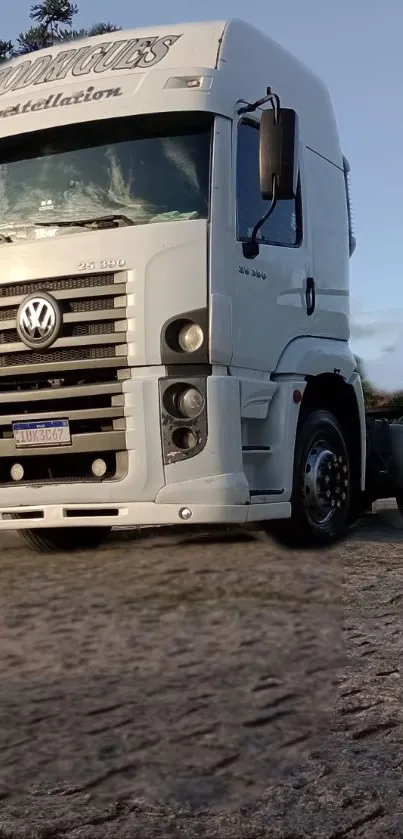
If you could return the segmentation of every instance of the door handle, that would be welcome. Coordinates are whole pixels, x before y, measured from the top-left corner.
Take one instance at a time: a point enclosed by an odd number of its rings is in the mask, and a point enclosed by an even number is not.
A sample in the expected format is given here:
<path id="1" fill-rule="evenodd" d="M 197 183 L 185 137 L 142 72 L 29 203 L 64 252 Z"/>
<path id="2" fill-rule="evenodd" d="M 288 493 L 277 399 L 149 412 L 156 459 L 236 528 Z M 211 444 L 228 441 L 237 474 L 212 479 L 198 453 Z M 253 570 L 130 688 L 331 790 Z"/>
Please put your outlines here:
<path id="1" fill-rule="evenodd" d="M 306 290 L 305 295 L 306 303 L 307 315 L 310 316 L 314 313 L 316 304 L 315 280 L 311 277 L 308 277 L 306 281 Z"/>

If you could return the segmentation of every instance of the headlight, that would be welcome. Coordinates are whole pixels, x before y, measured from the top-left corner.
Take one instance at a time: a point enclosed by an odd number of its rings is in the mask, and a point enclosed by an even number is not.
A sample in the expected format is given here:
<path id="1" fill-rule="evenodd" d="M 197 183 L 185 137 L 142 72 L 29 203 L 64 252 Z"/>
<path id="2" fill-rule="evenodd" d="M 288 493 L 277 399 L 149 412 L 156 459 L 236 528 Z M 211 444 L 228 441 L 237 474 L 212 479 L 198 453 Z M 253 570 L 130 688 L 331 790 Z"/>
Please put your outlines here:
<path id="1" fill-rule="evenodd" d="M 180 329 L 178 337 L 178 342 L 182 351 L 189 353 L 193 353 L 200 349 L 204 341 L 204 334 L 202 328 L 198 325 L 194 323 L 188 323 Z"/>
<path id="2" fill-rule="evenodd" d="M 194 450 L 198 443 L 198 436 L 192 429 L 184 427 L 179 428 L 175 429 L 172 435 L 172 440 L 174 444 L 180 451 L 184 452 L 188 452 Z"/>
<path id="3" fill-rule="evenodd" d="M 202 393 L 196 388 L 191 387 L 179 392 L 177 399 L 177 405 L 180 412 L 184 417 L 191 419 L 195 418 L 202 412 L 205 403 Z"/>
<path id="4" fill-rule="evenodd" d="M 160 399 L 160 420 L 162 449 L 164 465 L 169 465 L 195 456 L 203 450 L 206 444 L 208 432 L 207 397 L 207 375 L 198 376 L 192 375 L 188 380 L 170 376 L 160 379 L 159 383 Z"/>
<path id="5" fill-rule="evenodd" d="M 204 308 L 179 313 L 164 323 L 161 328 L 160 344 L 161 350 L 161 364 L 168 366 L 176 364 L 185 365 L 209 365 L 209 348 L 208 344 L 209 328 L 209 312 L 207 307 Z"/>

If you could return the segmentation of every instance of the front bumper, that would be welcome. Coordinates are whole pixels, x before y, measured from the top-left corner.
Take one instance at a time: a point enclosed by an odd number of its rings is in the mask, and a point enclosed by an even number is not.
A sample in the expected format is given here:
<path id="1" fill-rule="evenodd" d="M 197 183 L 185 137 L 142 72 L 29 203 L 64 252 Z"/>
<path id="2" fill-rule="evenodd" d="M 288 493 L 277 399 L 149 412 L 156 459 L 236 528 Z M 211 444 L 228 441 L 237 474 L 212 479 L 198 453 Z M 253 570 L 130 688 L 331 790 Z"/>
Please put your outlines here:
<path id="1" fill-rule="evenodd" d="M 201 524 L 245 524 L 249 522 L 289 518 L 292 509 L 289 502 L 278 502 L 267 504 L 241 504 L 225 505 L 191 504 L 187 506 L 176 504 L 161 504 L 150 502 L 138 502 L 125 504 L 83 505 L 62 505 L 58 504 L 19 508 L 0 508 L 0 531 L 43 528 L 76 527 L 148 527 Z"/>

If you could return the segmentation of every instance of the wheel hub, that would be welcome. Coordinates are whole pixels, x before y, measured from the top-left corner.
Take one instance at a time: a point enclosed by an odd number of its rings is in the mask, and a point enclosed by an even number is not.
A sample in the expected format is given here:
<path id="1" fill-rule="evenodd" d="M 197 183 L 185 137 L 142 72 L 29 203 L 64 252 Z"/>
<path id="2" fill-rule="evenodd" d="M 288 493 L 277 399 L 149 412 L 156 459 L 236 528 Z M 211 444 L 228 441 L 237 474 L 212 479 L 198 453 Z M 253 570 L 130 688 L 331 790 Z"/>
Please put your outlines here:
<path id="1" fill-rule="evenodd" d="M 337 451 L 334 446 L 325 441 L 313 443 L 308 455 L 305 468 L 304 490 L 306 505 L 313 520 L 319 524 L 323 524 L 347 505 L 349 492 L 349 478 L 347 461 L 344 453 Z"/>

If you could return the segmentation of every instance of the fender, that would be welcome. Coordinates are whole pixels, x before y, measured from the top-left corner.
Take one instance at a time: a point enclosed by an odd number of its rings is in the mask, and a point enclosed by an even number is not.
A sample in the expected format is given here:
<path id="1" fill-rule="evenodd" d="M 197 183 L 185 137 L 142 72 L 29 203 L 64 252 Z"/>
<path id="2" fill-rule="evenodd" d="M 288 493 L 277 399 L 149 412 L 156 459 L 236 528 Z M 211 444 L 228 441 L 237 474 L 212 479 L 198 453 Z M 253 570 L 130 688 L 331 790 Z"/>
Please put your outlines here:
<path id="1" fill-rule="evenodd" d="M 285 348 L 278 362 L 274 376 L 289 374 L 307 376 L 313 376 L 328 373 L 339 373 L 347 383 L 357 368 L 357 363 L 348 343 L 344 341 L 306 336 L 294 339 Z"/>
<path id="2" fill-rule="evenodd" d="M 365 492 L 366 480 L 366 461 L 367 453 L 366 436 L 367 432 L 366 425 L 366 416 L 364 396 L 360 374 L 356 368 L 347 383 L 352 387 L 355 394 L 359 418 L 360 430 L 361 466 L 361 490 Z"/>
<path id="3" fill-rule="evenodd" d="M 361 468 L 360 483 L 361 490 L 365 491 L 366 469 L 366 419 L 364 398 L 361 379 L 355 358 L 348 343 L 344 341 L 307 337 L 301 337 L 290 342 L 281 355 L 273 378 L 284 375 L 316 376 L 323 374 L 336 374 L 341 376 L 347 385 L 352 387 L 354 392 L 359 420 L 360 434 Z"/>

